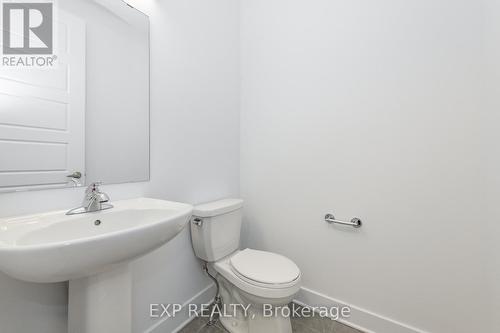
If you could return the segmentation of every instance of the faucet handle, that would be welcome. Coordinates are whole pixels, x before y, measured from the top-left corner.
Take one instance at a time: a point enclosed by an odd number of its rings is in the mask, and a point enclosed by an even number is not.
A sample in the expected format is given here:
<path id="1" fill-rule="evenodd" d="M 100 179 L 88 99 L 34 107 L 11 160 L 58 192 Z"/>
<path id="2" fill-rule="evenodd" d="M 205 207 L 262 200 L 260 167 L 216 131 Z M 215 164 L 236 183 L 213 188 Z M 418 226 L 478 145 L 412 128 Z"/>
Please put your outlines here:
<path id="1" fill-rule="evenodd" d="M 98 196 L 98 201 L 101 203 L 105 203 L 109 202 L 110 198 L 109 197 L 106 193 L 99 193 Z"/>
<path id="2" fill-rule="evenodd" d="M 89 185 L 86 190 L 86 192 L 87 194 L 98 191 L 99 190 L 99 186 L 103 184 L 103 182 L 99 181 L 98 182 L 94 182 Z"/>

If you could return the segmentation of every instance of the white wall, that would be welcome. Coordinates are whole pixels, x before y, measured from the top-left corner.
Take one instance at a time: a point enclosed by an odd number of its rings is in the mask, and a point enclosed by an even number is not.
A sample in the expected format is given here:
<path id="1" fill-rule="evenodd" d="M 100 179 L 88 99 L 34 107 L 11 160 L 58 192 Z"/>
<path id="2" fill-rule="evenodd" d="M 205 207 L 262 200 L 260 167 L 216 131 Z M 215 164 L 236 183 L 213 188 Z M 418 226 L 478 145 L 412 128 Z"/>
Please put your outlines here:
<path id="1" fill-rule="evenodd" d="M 500 208 L 498 201 L 500 194 L 500 164 L 498 124 L 500 124 L 500 42 L 500 2 L 496 0 L 486 0 L 485 21 L 485 80 L 485 98 L 486 104 L 485 113 L 485 124 L 489 124 L 483 132 L 484 146 L 484 155 L 482 159 L 485 167 L 484 176 L 487 203 L 485 211 L 485 235 L 484 239 L 486 243 L 484 256 L 487 260 L 486 270 L 488 279 L 487 289 L 490 297 L 489 315 L 491 319 L 490 326 L 500 329 L 500 317 L 497 312 L 500 307 L 500 266 L 498 257 L 500 250 Z"/>
<path id="2" fill-rule="evenodd" d="M 102 187 L 115 200 L 147 195 L 153 197 L 195 203 L 231 196 L 237 196 L 239 192 L 239 121 L 238 2 L 227 0 L 204 1 L 200 0 L 136 1 L 138 7 L 151 16 L 152 77 L 151 144 L 151 182 Z M 186 231 L 162 248 L 134 263 L 134 332 L 142 332 L 158 322 L 149 319 L 149 302 L 185 302 L 210 284 L 208 280 L 201 272 L 200 267 L 193 254 L 188 231 Z M 19 282 L 0 274 L 0 332 L 5 333 L 63 333 L 66 328 L 66 284 L 36 285 Z M 65 209 L 78 205 L 83 197 L 83 189 L 65 189 L 22 193 L 0 194 L 0 216 L 9 216 L 55 209 Z M 165 321 L 154 332 L 170 332 L 179 322 Z"/>
<path id="3" fill-rule="evenodd" d="M 132 3 L 151 16 L 152 63 L 152 123 L 151 170 L 152 180 L 149 192 L 153 197 L 166 198 L 183 202 L 198 203 L 225 197 L 239 195 L 239 83 L 238 2 L 231 0 L 184 0 L 142 1 Z M 199 263 L 193 255 L 188 228 L 179 237 L 151 255 L 136 262 L 134 312 L 138 315 L 134 324 L 134 332 L 140 332 L 157 322 L 148 318 L 149 304 L 152 300 L 163 303 L 185 302 L 208 285 L 209 281 L 201 272 Z M 154 332 L 169 332 L 178 325 L 178 321 L 167 321 Z"/>
<path id="4" fill-rule="evenodd" d="M 392 327 L 395 332 L 423 330 L 437 333 L 496 332 L 488 321 L 488 292 L 485 284 L 489 277 L 483 254 L 489 249 L 485 243 L 482 145 L 486 123 L 482 117 L 483 97 L 483 2 L 460 0 L 365 1 L 299 0 L 254 0 L 242 2 L 242 40 L 241 191 L 246 203 L 246 245 L 286 254 L 297 262 L 304 274 L 303 286 L 374 313 L 382 322 L 385 317 L 398 321 Z M 359 231 L 327 225 L 322 219 L 329 211 L 341 219 L 362 218 L 366 224 Z"/>

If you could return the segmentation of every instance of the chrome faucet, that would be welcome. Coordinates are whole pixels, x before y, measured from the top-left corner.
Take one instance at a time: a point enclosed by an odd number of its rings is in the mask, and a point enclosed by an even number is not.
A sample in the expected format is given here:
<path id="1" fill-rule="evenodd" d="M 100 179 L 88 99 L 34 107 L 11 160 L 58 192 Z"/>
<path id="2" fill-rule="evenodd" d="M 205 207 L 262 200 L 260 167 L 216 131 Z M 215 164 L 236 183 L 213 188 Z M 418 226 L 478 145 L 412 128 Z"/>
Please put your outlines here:
<path id="1" fill-rule="evenodd" d="M 100 211 L 112 208 L 114 207 L 110 204 L 106 204 L 109 202 L 109 196 L 105 193 L 100 191 L 99 186 L 103 184 L 100 182 L 96 182 L 89 185 L 86 190 L 84 199 L 82 205 L 67 212 L 66 215 L 71 215 L 87 213 Z"/>

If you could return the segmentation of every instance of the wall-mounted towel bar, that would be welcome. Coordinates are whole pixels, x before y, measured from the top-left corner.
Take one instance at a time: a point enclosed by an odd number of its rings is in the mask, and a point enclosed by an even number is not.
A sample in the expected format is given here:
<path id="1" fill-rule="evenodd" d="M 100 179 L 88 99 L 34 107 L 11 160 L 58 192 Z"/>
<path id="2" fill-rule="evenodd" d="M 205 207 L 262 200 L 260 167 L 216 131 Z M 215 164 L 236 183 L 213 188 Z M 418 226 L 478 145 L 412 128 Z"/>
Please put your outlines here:
<path id="1" fill-rule="evenodd" d="M 358 218 L 353 218 L 350 222 L 346 221 L 342 221 L 335 219 L 334 215 L 332 214 L 327 214 L 325 217 L 325 221 L 331 224 L 332 223 L 344 225 L 351 226 L 355 228 L 361 228 L 362 224 L 362 221 Z"/>

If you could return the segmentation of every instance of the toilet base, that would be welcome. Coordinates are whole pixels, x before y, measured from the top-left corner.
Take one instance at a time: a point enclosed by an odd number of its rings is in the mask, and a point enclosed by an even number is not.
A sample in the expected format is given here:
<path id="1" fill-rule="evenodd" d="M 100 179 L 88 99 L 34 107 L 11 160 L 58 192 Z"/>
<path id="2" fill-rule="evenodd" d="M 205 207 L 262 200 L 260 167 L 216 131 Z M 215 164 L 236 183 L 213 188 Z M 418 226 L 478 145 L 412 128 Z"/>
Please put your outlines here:
<path id="1" fill-rule="evenodd" d="M 264 316 L 263 306 L 268 304 L 273 307 L 286 307 L 293 298 L 293 296 L 279 299 L 267 299 L 249 294 L 237 288 L 220 275 L 216 276 L 220 286 L 220 292 L 223 304 L 227 308 L 233 309 L 237 304 L 236 311 L 230 311 L 230 315 L 220 317 L 221 324 L 231 333 L 292 333 L 291 321 L 289 317 L 283 316 L 281 311 L 275 311 L 271 310 L 274 316 Z M 268 307 L 266 314 L 270 312 Z M 248 310 L 244 312 L 243 307 Z"/>
<path id="2" fill-rule="evenodd" d="M 266 318 L 257 316 L 252 319 L 246 320 L 234 320 L 234 318 L 220 318 L 220 322 L 224 327 L 227 330 L 231 333 L 259 333 L 257 332 L 266 333 L 291 333 L 292 331 L 291 323 L 290 318 L 280 317 Z"/>

